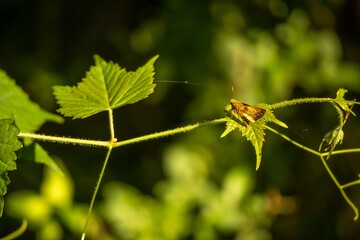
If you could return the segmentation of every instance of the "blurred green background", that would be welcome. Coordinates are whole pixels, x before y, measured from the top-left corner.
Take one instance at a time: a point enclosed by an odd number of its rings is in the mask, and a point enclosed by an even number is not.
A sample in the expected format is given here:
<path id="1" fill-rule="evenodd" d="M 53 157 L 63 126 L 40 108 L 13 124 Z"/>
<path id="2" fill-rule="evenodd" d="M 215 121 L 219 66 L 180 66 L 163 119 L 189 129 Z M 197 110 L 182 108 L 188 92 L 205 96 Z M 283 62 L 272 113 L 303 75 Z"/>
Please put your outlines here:
<path id="1" fill-rule="evenodd" d="M 36 102 L 49 111 L 55 112 L 57 107 L 51 89 L 53 85 L 73 85 L 80 81 L 93 62 L 92 56 L 97 53 L 106 60 L 112 60 L 132 71 L 158 53 L 160 57 L 155 66 L 157 86 L 154 93 L 144 101 L 115 110 L 115 127 L 118 140 L 122 140 L 224 116 L 223 108 L 232 97 L 250 104 L 262 102 L 271 103 L 298 97 L 334 97 L 339 87 L 349 89 L 348 99 L 359 98 L 360 88 L 360 2 L 355 0 L 322 0 L 188 1 L 184 0 L 132 1 L 60 1 L 0 0 L 0 65 Z M 352 212 L 327 174 L 319 159 L 267 132 L 260 169 L 255 173 L 255 155 L 250 143 L 234 132 L 224 139 L 219 138 L 225 127 L 218 125 L 204 128 L 185 134 L 123 147 L 114 151 L 109 163 L 105 178 L 95 205 L 94 219 L 90 223 L 88 238 L 93 239 L 307 239 L 358 239 L 360 234 L 359 222 L 354 222 Z M 29 230 L 19 239 L 79 239 L 84 217 L 105 156 L 105 150 L 42 142 L 43 147 L 68 170 L 67 178 L 59 176 L 42 166 L 19 159 L 18 170 L 10 173 L 11 182 L 5 200 L 5 215 L 0 221 L 0 236 L 13 231 L 24 216 L 30 219 Z M 284 133 L 307 146 L 317 149 L 324 135 L 337 124 L 337 117 L 331 105 L 310 104 L 276 110 L 275 115 L 289 126 L 289 130 L 279 129 Z M 103 113 L 85 120 L 66 120 L 65 124 L 46 123 L 38 132 L 54 135 L 101 139 L 108 139 L 107 115 Z M 356 179 L 360 169 L 358 154 L 335 155 L 329 164 L 343 183 Z M 359 121 L 351 116 L 345 127 L 345 139 L 342 148 L 358 147 L 360 132 Z M 350 189 L 352 199 L 360 207 L 360 185 Z M 176 84 L 168 81 L 190 82 L 188 84 Z"/>

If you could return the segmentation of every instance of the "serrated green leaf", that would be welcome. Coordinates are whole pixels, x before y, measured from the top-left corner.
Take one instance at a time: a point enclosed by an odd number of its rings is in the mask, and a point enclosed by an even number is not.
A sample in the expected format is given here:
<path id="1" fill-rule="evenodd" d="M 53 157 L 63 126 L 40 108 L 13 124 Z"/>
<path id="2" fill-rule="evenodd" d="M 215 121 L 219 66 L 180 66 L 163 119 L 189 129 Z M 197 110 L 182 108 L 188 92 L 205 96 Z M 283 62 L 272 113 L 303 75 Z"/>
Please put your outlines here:
<path id="1" fill-rule="evenodd" d="M 329 151 L 329 153 L 327 156 L 326 160 L 328 160 L 336 146 L 342 144 L 343 139 L 344 137 L 344 133 L 341 125 L 339 125 L 334 128 L 334 129 L 327 133 L 325 135 L 321 142 L 319 147 L 319 151 L 323 150 L 322 149 L 323 144 L 327 146 L 328 146 L 325 150 L 325 151 Z"/>
<path id="2" fill-rule="evenodd" d="M 356 116 L 354 112 L 351 109 L 349 103 L 349 101 L 344 98 L 344 97 L 348 90 L 341 88 L 337 91 L 336 98 L 336 102 L 343 110 L 347 112 L 351 112 L 354 116 Z"/>
<path id="3" fill-rule="evenodd" d="M 58 111 L 65 116 L 75 118 L 85 118 L 100 112 L 114 109 L 127 104 L 131 104 L 141 100 L 147 97 L 153 92 L 155 85 L 153 82 L 154 70 L 154 63 L 159 56 L 156 56 L 151 59 L 143 66 L 139 68 L 134 72 L 128 72 L 117 64 L 111 61 L 107 62 L 98 56 L 95 56 L 95 66 L 92 66 L 80 83 L 76 86 L 71 87 L 67 86 L 54 86 L 54 94 L 58 102 L 61 107 Z"/>
<path id="4" fill-rule="evenodd" d="M 220 137 L 221 138 L 225 137 L 226 136 L 231 132 L 237 128 L 238 127 L 238 123 L 235 123 L 237 122 L 231 120 L 230 118 L 229 121 L 226 122 L 226 128 Z"/>
<path id="5" fill-rule="evenodd" d="M 256 156 L 256 169 L 257 171 L 259 167 L 261 162 L 262 152 L 262 148 L 264 140 L 264 135 L 265 135 L 263 126 L 265 124 L 263 119 L 260 119 L 253 123 L 251 123 L 247 126 L 244 126 L 238 122 L 230 118 L 229 118 L 226 124 L 226 129 L 221 136 L 222 137 L 226 136 L 229 133 L 235 129 L 238 128 L 239 130 L 242 134 L 242 136 L 245 136 L 247 140 L 251 142 L 254 148 Z"/>
<path id="6" fill-rule="evenodd" d="M 6 193 L 7 189 L 7 185 L 11 182 L 10 181 L 7 175 L 7 171 L 11 171 L 16 169 L 16 165 L 15 161 L 17 158 L 15 151 L 19 150 L 22 146 L 21 142 L 17 138 L 19 131 L 15 126 L 12 119 L 1 119 L 0 122 L 0 216 L 2 216 L 4 201 L 3 197 Z"/>
<path id="7" fill-rule="evenodd" d="M 251 142 L 254 148 L 256 156 L 256 170 L 258 170 L 260 166 L 262 155 L 262 149 L 263 143 L 265 140 L 264 136 L 265 136 L 264 128 L 263 128 L 265 123 L 264 119 L 260 119 L 253 123 L 251 123 L 247 126 L 244 126 L 240 124 L 233 120 L 231 120 L 234 124 L 238 124 L 238 128 L 239 130 L 242 134 L 242 136 L 245 136 L 247 140 Z"/>
<path id="8" fill-rule="evenodd" d="M 251 142 L 255 150 L 256 156 L 256 170 L 258 170 L 260 166 L 262 155 L 262 149 L 263 143 L 265 140 L 264 136 L 265 136 L 264 128 L 263 128 L 265 123 L 263 119 L 260 119 L 253 123 L 250 123 L 248 127 L 240 126 L 239 130 L 241 131 L 243 135 L 247 138 L 247 140 Z"/>
<path id="9" fill-rule="evenodd" d="M 13 118 L 16 124 L 21 131 L 28 132 L 33 132 L 37 130 L 47 121 L 51 121 L 60 123 L 64 120 L 60 116 L 53 114 L 41 109 L 39 105 L 31 101 L 26 93 L 19 87 L 15 83 L 4 71 L 0 70 L 0 119 L 7 118 Z"/>
<path id="10" fill-rule="evenodd" d="M 283 122 L 277 119 L 270 107 L 272 107 L 266 104 L 259 104 L 256 106 L 262 108 L 266 110 L 266 112 L 263 117 L 264 121 L 265 119 L 265 123 L 267 122 L 271 122 L 276 124 L 284 128 L 288 128 L 288 126 Z"/>
<path id="11" fill-rule="evenodd" d="M 226 105 L 225 110 L 229 117 L 226 123 L 226 128 L 220 137 L 224 137 L 235 129 L 238 128 L 242 135 L 246 137 L 247 140 L 251 142 L 255 150 L 256 156 L 256 169 L 257 171 L 261 163 L 262 153 L 262 147 L 265 140 L 264 135 L 265 137 L 264 127 L 267 122 L 272 122 L 282 127 L 287 128 L 287 125 L 281 121 L 277 119 L 270 108 L 270 106 L 266 104 L 259 104 L 255 106 L 266 110 L 265 114 L 254 122 L 244 123 L 242 118 L 233 110 L 231 105 Z"/>

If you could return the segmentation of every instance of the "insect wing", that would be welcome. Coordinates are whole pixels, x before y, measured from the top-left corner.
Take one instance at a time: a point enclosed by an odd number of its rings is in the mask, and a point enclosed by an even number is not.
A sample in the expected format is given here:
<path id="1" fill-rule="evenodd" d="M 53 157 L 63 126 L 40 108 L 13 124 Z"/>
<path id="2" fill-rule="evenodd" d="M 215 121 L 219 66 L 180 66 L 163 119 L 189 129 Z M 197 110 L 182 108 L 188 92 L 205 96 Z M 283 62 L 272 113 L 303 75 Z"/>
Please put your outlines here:
<path id="1" fill-rule="evenodd" d="M 232 110 L 239 115 L 244 122 L 247 126 L 252 122 L 254 122 L 260 118 L 265 114 L 266 110 L 263 109 L 258 107 L 247 105 L 249 104 L 242 103 L 234 99 L 231 99 L 230 103 L 232 107 Z"/>

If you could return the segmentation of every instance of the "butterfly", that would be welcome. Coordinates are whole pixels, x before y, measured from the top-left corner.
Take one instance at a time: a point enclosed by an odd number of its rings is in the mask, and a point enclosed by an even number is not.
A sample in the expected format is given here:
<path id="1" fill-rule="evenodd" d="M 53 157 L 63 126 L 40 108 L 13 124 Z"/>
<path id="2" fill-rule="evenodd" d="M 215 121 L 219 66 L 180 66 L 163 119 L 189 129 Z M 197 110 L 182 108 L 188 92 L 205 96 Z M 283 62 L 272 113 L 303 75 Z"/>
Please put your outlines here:
<path id="1" fill-rule="evenodd" d="M 249 124 L 254 122 L 259 119 L 265 114 L 266 110 L 258 107 L 247 105 L 249 104 L 242 103 L 234 99 L 231 99 L 230 102 L 231 108 L 232 106 L 232 111 L 233 111 L 242 119 L 246 126 L 249 126 Z"/>

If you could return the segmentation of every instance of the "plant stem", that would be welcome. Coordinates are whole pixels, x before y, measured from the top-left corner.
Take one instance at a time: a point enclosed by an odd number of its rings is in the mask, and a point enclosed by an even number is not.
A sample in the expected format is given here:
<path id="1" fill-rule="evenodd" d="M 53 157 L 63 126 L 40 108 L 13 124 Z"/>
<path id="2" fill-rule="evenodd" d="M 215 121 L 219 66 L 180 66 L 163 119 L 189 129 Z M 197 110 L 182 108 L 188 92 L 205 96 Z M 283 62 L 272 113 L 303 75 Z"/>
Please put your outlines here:
<path id="1" fill-rule="evenodd" d="M 327 164 L 325 158 L 324 160 L 324 156 L 328 156 L 329 152 L 325 153 L 321 153 L 305 146 L 293 140 L 285 135 L 270 127 L 266 126 L 265 126 L 267 129 L 282 137 L 283 138 L 296 146 L 317 156 L 320 157 L 321 160 L 326 170 L 337 187 L 345 200 L 348 204 L 353 210 L 355 214 L 354 221 L 358 219 L 359 215 L 358 210 L 354 203 L 350 200 L 346 193 L 345 194 L 344 188 L 357 184 L 360 184 L 360 180 L 349 183 L 342 186 L 341 185 L 338 181 L 333 173 Z M 349 149 L 345 150 L 340 150 L 332 152 L 332 154 L 339 154 L 347 152 L 358 152 L 360 149 Z"/>
<path id="2" fill-rule="evenodd" d="M 265 126 L 266 128 L 276 134 L 288 141 L 294 145 L 298 147 L 315 155 L 320 156 L 322 155 L 319 152 L 305 146 L 293 140 L 284 134 L 283 134 L 272 128 L 266 125 Z"/>
<path id="3" fill-rule="evenodd" d="M 22 222 L 21 226 L 16 230 L 8 235 L 4 237 L 0 238 L 0 240 L 12 240 L 17 238 L 23 234 L 26 230 L 28 225 L 28 221 L 25 219 L 23 219 Z"/>
<path id="4" fill-rule="evenodd" d="M 42 141 L 55 142 L 69 144 L 75 144 L 93 146 L 108 147 L 112 146 L 113 148 L 138 142 L 145 141 L 162 137 L 166 137 L 168 136 L 186 132 L 193 130 L 199 127 L 213 125 L 226 122 L 228 118 L 221 118 L 210 121 L 202 123 L 199 123 L 178 128 L 157 133 L 155 133 L 122 141 L 116 142 L 115 136 L 111 137 L 113 141 L 90 140 L 75 138 L 66 137 L 50 136 L 41 134 L 25 133 L 18 133 L 18 137 L 30 138 Z"/>
<path id="5" fill-rule="evenodd" d="M 65 137 L 51 136 L 40 134 L 26 133 L 22 133 L 22 132 L 18 134 L 18 137 L 30 138 L 42 141 L 55 142 L 69 144 L 74 144 L 85 145 L 94 146 L 109 147 L 109 142 L 107 141 L 94 140 L 90 140 L 75 138 Z"/>
<path id="6" fill-rule="evenodd" d="M 106 157 L 101 170 L 100 175 L 98 179 L 97 183 L 95 187 L 94 193 L 93 193 L 88 213 L 84 227 L 82 234 L 81 240 L 84 240 L 85 238 L 87 228 L 90 218 L 94 204 L 98 191 L 100 187 L 101 182 L 103 178 L 108 161 L 113 148 L 112 146 L 109 146 Z"/>
<path id="7" fill-rule="evenodd" d="M 340 187 L 343 189 L 356 185 L 360 184 L 360 179 L 358 179 L 358 180 L 350 182 L 346 184 L 344 184 Z"/>
<path id="8" fill-rule="evenodd" d="M 280 102 L 273 104 L 270 105 L 271 109 L 274 109 L 282 107 L 286 107 L 292 105 L 306 103 L 317 103 L 332 102 L 336 101 L 336 99 L 330 98 L 299 98 L 301 99 L 296 99 L 288 100 Z"/>
<path id="9" fill-rule="evenodd" d="M 352 148 L 350 149 L 345 149 L 337 150 L 332 152 L 331 155 L 341 154 L 350 153 L 360 152 L 360 148 Z M 321 153 L 321 156 L 326 156 L 330 153 L 327 152 L 323 152 L 325 153 Z"/>
<path id="10" fill-rule="evenodd" d="M 349 198 L 345 192 L 344 189 L 338 181 L 327 164 L 325 159 L 323 158 L 325 157 L 320 156 L 322 162 L 326 170 L 335 184 L 338 188 L 343 197 L 348 204 L 353 210 L 355 214 L 354 219 L 355 222 L 357 220 L 359 215 L 357 207 L 355 205 Z"/>
<path id="11" fill-rule="evenodd" d="M 205 126 L 218 124 L 220 123 L 224 123 L 229 120 L 226 118 L 219 118 L 221 119 L 217 119 L 210 121 L 202 123 L 199 123 L 178 128 L 161 132 L 157 133 L 155 133 L 139 137 L 114 143 L 113 146 L 114 148 L 126 145 L 143 141 L 145 141 L 162 137 L 164 137 L 177 134 L 179 133 L 183 133 L 196 129 L 196 128 Z"/>
<path id="12" fill-rule="evenodd" d="M 108 110 L 109 120 L 110 136 L 111 142 L 116 142 L 115 133 L 114 127 L 113 114 L 113 110 L 111 109 Z"/>

